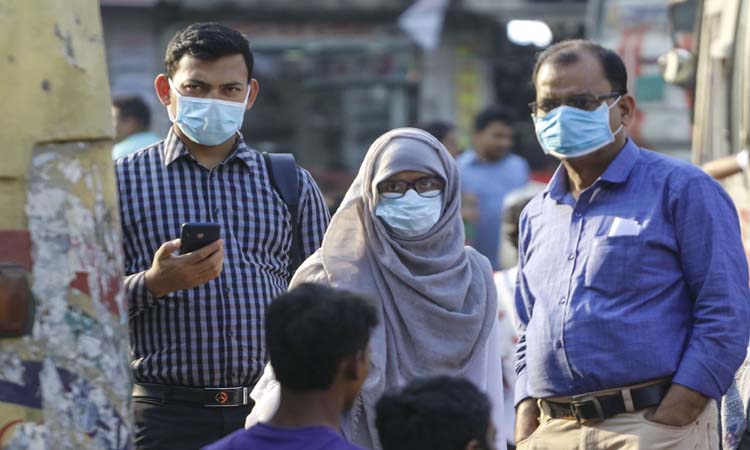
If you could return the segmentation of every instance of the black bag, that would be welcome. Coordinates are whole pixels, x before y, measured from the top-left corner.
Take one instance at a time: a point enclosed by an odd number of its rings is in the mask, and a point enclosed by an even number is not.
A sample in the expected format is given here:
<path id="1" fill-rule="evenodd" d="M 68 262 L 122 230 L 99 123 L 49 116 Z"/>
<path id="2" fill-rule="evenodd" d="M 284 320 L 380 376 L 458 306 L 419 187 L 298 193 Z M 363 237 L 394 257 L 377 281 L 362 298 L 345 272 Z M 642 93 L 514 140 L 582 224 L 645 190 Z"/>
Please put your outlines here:
<path id="1" fill-rule="evenodd" d="M 290 251 L 291 261 L 289 268 L 290 274 L 293 274 L 302 262 L 301 234 L 298 222 L 299 197 L 299 184 L 297 166 L 294 155 L 287 153 L 271 154 L 264 151 L 262 154 L 265 161 L 272 186 L 281 197 L 287 206 L 291 215 L 292 237 L 292 243 Z"/>

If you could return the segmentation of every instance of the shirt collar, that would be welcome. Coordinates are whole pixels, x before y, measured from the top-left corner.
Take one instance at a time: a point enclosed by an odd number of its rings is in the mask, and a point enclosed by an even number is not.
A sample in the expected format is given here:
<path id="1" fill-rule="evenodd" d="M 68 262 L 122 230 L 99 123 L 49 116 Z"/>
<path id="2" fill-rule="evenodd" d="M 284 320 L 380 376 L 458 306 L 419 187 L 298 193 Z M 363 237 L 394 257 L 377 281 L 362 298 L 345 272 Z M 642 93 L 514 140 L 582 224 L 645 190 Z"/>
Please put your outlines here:
<path id="1" fill-rule="evenodd" d="M 502 161 L 506 160 L 507 157 L 511 155 L 512 151 L 509 151 L 503 156 L 497 160 L 493 161 L 487 161 L 479 157 L 479 156 L 475 149 L 470 148 L 466 150 L 467 156 L 467 163 L 471 165 L 488 165 L 501 163 Z"/>
<path id="2" fill-rule="evenodd" d="M 193 158 L 183 141 L 177 135 L 171 127 L 164 142 L 164 164 L 168 166 L 175 161 L 183 157 Z M 231 162 L 235 159 L 242 161 L 251 170 L 256 163 L 252 153 L 254 152 L 247 146 L 241 133 L 238 132 L 238 139 L 233 151 L 224 161 L 222 164 L 226 164 Z"/>
<path id="3" fill-rule="evenodd" d="M 599 180 L 615 184 L 624 183 L 627 179 L 632 170 L 639 155 L 639 149 L 629 137 L 624 146 L 600 177 Z M 563 165 L 560 164 L 545 189 L 544 194 L 548 194 L 559 203 L 568 192 L 567 178 L 567 173 Z"/>

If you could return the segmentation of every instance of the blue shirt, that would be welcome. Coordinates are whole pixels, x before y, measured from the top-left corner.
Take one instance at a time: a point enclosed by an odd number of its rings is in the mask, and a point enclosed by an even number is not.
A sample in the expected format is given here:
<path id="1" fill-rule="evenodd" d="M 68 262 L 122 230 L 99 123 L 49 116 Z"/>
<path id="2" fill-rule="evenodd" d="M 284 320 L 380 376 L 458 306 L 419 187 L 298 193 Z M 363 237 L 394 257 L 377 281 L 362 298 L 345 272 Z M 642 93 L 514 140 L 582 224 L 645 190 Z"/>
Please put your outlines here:
<path id="1" fill-rule="evenodd" d="M 363 450 L 358 447 L 349 443 L 338 433 L 333 429 L 323 426 L 296 428 L 281 428 L 265 424 L 258 424 L 249 429 L 237 431 L 211 445 L 207 446 L 202 450 Z"/>
<path id="2" fill-rule="evenodd" d="M 150 146 L 162 140 L 162 137 L 151 131 L 142 132 L 136 133 L 127 137 L 113 146 L 112 155 L 113 160 L 115 160 L 128 155 L 142 149 Z"/>
<path id="3" fill-rule="evenodd" d="M 505 195 L 515 189 L 522 187 L 528 182 L 530 170 L 526 161 L 518 155 L 510 154 L 494 162 L 481 160 L 473 150 L 467 150 L 458 157 L 457 162 L 461 177 L 461 188 L 463 193 L 473 194 L 478 199 L 479 218 L 475 231 L 473 246 L 482 254 L 488 258 L 495 270 L 500 270 L 499 257 L 499 249 L 503 203 Z"/>
<path id="4" fill-rule="evenodd" d="M 516 296 L 521 338 L 517 348 L 516 403 L 528 397 L 538 398 L 571 395 L 630 385 L 656 378 L 673 376 L 673 381 L 717 400 L 726 391 L 745 356 L 750 326 L 748 271 L 735 206 L 720 185 L 696 167 L 641 148 L 629 140 L 601 177 L 575 200 L 567 190 L 567 172 L 560 166 L 545 191 L 530 202 L 520 220 L 519 267 Z"/>
<path id="5" fill-rule="evenodd" d="M 263 327 L 265 312 L 272 299 L 285 291 L 291 276 L 289 269 L 292 234 L 290 211 L 270 182 L 264 159 L 260 153 L 246 145 L 240 134 L 232 154 L 211 170 L 197 162 L 177 135 L 171 129 L 165 140 L 151 147 L 119 159 L 115 162 L 124 248 L 124 294 L 128 300 L 130 324 L 131 364 L 136 382 L 202 387 L 254 386 L 268 360 Z M 220 223 L 225 255 L 220 277 L 195 288 L 173 292 L 162 298 L 152 298 L 145 284 L 145 272 L 151 265 L 154 254 L 163 243 L 180 237 L 181 224 L 187 222 L 213 222 Z M 329 220 L 329 214 L 321 193 L 308 171 L 298 167 L 300 200 L 298 214 L 303 257 L 309 256 L 319 248 Z"/>

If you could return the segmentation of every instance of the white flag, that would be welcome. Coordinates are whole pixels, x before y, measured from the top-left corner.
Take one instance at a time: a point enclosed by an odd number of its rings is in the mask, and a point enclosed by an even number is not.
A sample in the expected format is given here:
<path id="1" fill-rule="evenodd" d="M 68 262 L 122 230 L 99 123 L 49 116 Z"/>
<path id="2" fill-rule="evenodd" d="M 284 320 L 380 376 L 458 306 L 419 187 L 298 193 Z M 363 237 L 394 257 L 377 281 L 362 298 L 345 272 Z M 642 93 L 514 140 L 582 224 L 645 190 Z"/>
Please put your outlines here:
<path id="1" fill-rule="evenodd" d="M 414 4 L 407 9 L 398 19 L 399 26 L 419 45 L 423 48 L 429 50 L 437 49 L 444 20 L 445 12 L 448 6 L 450 0 L 417 0 Z"/>

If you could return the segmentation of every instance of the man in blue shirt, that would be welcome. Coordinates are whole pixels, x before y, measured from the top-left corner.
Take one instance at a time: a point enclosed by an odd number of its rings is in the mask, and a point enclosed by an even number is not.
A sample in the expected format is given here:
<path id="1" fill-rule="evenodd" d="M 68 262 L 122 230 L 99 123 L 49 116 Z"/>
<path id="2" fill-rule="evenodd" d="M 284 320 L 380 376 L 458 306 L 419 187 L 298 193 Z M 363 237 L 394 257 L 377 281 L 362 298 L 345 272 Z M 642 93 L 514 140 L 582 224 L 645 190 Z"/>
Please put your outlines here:
<path id="1" fill-rule="evenodd" d="M 123 157 L 161 141 L 163 138 L 150 130 L 151 120 L 149 108 L 141 98 L 135 96 L 131 97 L 118 97 L 113 100 L 112 109 L 115 132 L 115 145 L 113 146 L 112 157 L 115 160 Z"/>
<path id="2" fill-rule="evenodd" d="M 519 449 L 718 449 L 715 401 L 725 392 L 745 355 L 748 339 L 749 300 L 748 273 L 735 208 L 723 189 L 700 169 L 642 148 L 627 138 L 625 128 L 632 123 L 636 102 L 627 92 L 627 74 L 621 59 L 613 52 L 587 41 L 565 41 L 540 54 L 534 74 L 537 101 L 531 104 L 537 135 L 544 150 L 563 162 L 544 191 L 527 206 L 520 220 L 519 271 L 516 294 L 521 336 L 517 349 L 516 440 Z"/>
<path id="3" fill-rule="evenodd" d="M 469 243 L 490 260 L 494 270 L 500 270 L 499 250 L 501 219 L 504 196 L 509 192 L 525 185 L 529 179 L 529 166 L 523 158 L 510 152 L 514 143 L 514 134 L 509 113 L 495 105 L 482 111 L 475 119 L 474 148 L 466 151 L 456 158 L 461 176 L 462 194 L 470 194 L 478 200 L 479 212 L 478 222 L 473 231 L 473 236 L 467 236 Z"/>

